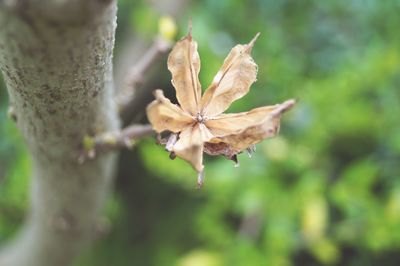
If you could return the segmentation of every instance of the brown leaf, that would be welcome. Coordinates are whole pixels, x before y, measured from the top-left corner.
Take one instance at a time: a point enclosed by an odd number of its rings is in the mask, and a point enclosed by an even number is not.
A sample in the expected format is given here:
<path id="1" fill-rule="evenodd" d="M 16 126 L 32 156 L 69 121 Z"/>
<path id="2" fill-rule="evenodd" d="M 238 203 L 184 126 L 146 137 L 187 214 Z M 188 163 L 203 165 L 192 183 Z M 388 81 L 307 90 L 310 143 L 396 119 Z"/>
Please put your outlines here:
<path id="1" fill-rule="evenodd" d="M 180 133 L 179 138 L 175 145 L 174 145 L 172 150 L 176 155 L 185 160 L 189 162 L 197 172 L 201 172 L 204 167 L 202 162 L 203 160 L 203 144 L 202 133 L 199 125 L 195 125 L 185 129 Z"/>
<path id="2" fill-rule="evenodd" d="M 167 130 L 176 133 L 181 131 L 189 126 L 195 122 L 192 117 L 178 106 L 171 103 L 169 99 L 164 96 L 162 90 L 156 90 L 155 93 L 156 100 L 150 103 L 147 108 L 147 114 L 148 118 L 152 125 L 155 131 L 160 132 Z"/>
<path id="3" fill-rule="evenodd" d="M 168 58 L 168 68 L 172 75 L 172 83 L 176 90 L 176 96 L 182 109 L 195 116 L 199 112 L 198 107 L 201 96 L 201 86 L 198 77 L 200 69 L 200 59 L 197 50 L 197 43 L 192 38 L 190 30 L 188 35 L 176 43 Z"/>
<path id="4" fill-rule="evenodd" d="M 253 46 L 258 36 L 258 33 L 249 44 L 235 46 L 228 55 L 212 83 L 201 98 L 201 89 L 198 77 L 200 66 L 200 60 L 197 51 L 197 43 L 193 40 L 189 29 L 189 34 L 177 43 L 170 54 L 168 61 L 168 67 L 172 74 L 172 80 L 180 106 L 175 105 L 163 96 L 161 91 L 156 91 L 156 100 L 151 103 L 147 110 L 148 118 L 157 132 L 168 131 L 173 132 L 167 140 L 160 139 L 170 153 L 171 160 L 178 156 L 189 162 L 198 173 L 198 184 L 200 188 L 204 181 L 203 152 L 213 155 L 222 155 L 234 161 L 238 166 L 237 154 L 246 149 L 250 155 L 255 149 L 253 145 L 266 138 L 274 136 L 279 130 L 281 114 L 292 107 L 296 101 L 290 100 L 278 105 L 257 108 L 250 111 L 236 114 L 221 114 L 228 108 L 232 102 L 248 93 L 251 85 L 256 79 L 257 67 L 250 54 Z"/>
<path id="5" fill-rule="evenodd" d="M 250 111 L 236 114 L 223 114 L 217 117 L 216 119 L 207 121 L 206 125 L 212 134 L 217 136 L 209 141 L 211 143 L 216 144 L 221 142 L 229 145 L 230 153 L 237 153 L 246 149 L 251 145 L 255 144 L 266 138 L 275 136 L 279 132 L 281 114 L 291 108 L 295 102 L 294 100 L 289 100 L 283 103 L 273 106 L 269 106 L 257 108 Z"/>
<path id="6" fill-rule="evenodd" d="M 212 83 L 205 92 L 200 103 L 200 108 L 205 116 L 211 117 L 222 113 L 230 106 L 232 102 L 242 97 L 247 94 L 252 83 L 256 81 L 257 67 L 251 56 L 251 50 L 259 34 L 257 34 L 249 44 L 243 45 L 238 45 L 233 48 L 225 60 L 221 68 L 214 78 Z"/>
<path id="7" fill-rule="evenodd" d="M 222 114 L 205 122 L 206 127 L 207 126 L 214 136 L 223 136 L 231 134 L 236 134 L 240 132 L 249 127 L 262 123 L 265 118 L 274 110 L 280 105 L 276 104 L 278 105 L 261 107 L 250 110 L 252 111 L 230 114 Z"/>
<path id="8" fill-rule="evenodd" d="M 233 150 L 231 146 L 228 144 L 223 142 L 215 143 L 206 142 L 205 144 L 204 142 L 204 152 L 212 156 L 222 155 L 228 159 L 232 159 L 237 153 L 237 151 Z"/>

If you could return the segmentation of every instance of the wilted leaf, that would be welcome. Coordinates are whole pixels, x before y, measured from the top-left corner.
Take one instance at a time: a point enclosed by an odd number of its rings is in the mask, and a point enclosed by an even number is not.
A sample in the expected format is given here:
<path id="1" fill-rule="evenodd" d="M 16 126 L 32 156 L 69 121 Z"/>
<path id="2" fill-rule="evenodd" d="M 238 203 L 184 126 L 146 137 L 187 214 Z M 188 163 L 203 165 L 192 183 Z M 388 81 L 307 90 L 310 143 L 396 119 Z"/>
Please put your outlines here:
<path id="1" fill-rule="evenodd" d="M 202 159 L 203 147 L 203 141 L 201 131 L 199 125 L 195 125 L 185 129 L 180 133 L 179 138 L 175 145 L 173 147 L 172 151 L 178 156 L 186 160 L 191 163 L 194 168 L 200 173 L 203 169 Z"/>
<path id="2" fill-rule="evenodd" d="M 249 44 L 235 46 L 231 51 L 225 60 L 221 68 L 217 73 L 208 89 L 205 92 L 201 100 L 201 109 L 203 114 L 207 116 L 213 116 L 218 115 L 225 111 L 230 106 L 232 102 L 244 96 L 249 91 L 251 84 L 256 81 L 257 67 L 250 54 L 253 46 L 259 34 L 257 34 Z"/>
<path id="3" fill-rule="evenodd" d="M 237 153 L 243 151 L 251 145 L 258 143 L 264 139 L 275 136 L 278 133 L 280 125 L 280 117 L 281 113 L 292 107 L 295 101 L 291 100 L 284 103 L 273 106 L 268 106 L 254 109 L 250 111 L 236 114 L 223 114 L 217 117 L 216 119 L 207 121 L 206 125 L 210 130 L 212 134 L 217 137 L 211 139 L 210 143 L 214 144 L 223 142 L 229 145 L 231 150 Z"/>
<path id="4" fill-rule="evenodd" d="M 295 101 L 291 100 L 276 105 L 257 108 L 250 111 L 236 114 L 221 114 L 235 100 L 245 95 L 249 90 L 251 85 L 256 79 L 257 67 L 250 54 L 258 33 L 249 44 L 234 47 L 224 62 L 222 67 L 215 77 L 212 83 L 201 99 L 201 88 L 198 77 L 200 66 L 200 61 L 197 51 L 197 44 L 192 38 L 190 30 L 188 35 L 178 42 L 173 49 L 168 60 L 168 67 L 172 74 L 172 80 L 180 106 L 175 105 L 163 96 L 162 91 L 156 91 L 156 100 L 151 103 L 147 109 L 148 118 L 156 131 L 160 133 L 166 130 L 175 133 L 165 142 L 167 150 L 171 152 L 172 158 L 176 155 L 188 161 L 198 173 L 198 186 L 202 185 L 204 179 L 203 152 L 213 155 L 222 155 L 237 162 L 237 153 L 247 150 L 253 151 L 255 144 L 266 138 L 274 136 L 279 130 L 281 114 L 289 109 L 294 105 Z"/>
<path id="5" fill-rule="evenodd" d="M 176 95 L 182 109 L 195 116 L 198 112 L 198 105 L 200 101 L 201 93 L 201 86 L 198 77 L 200 69 L 200 59 L 197 50 L 197 43 L 192 38 L 191 31 L 188 35 L 176 43 L 169 56 L 168 61 L 168 68 L 172 75 L 172 83 L 176 90 Z"/>
<path id="6" fill-rule="evenodd" d="M 157 90 L 155 93 L 156 100 L 149 104 L 147 108 L 147 115 L 149 120 L 153 126 L 155 131 L 160 132 L 167 130 L 176 133 L 181 131 L 187 127 L 194 122 L 191 116 L 187 113 L 183 111 L 180 107 L 176 105 L 171 103 L 169 99 L 165 98 L 161 90 Z"/>

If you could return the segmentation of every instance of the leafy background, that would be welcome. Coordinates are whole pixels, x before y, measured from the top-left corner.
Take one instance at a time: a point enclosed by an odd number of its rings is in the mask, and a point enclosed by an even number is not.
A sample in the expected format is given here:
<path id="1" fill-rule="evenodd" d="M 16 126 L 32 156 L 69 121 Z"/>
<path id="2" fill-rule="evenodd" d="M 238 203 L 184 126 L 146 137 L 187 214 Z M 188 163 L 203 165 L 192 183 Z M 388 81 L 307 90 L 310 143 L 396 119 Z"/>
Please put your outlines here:
<path id="1" fill-rule="evenodd" d="M 259 66 L 258 80 L 248 95 L 232 105 L 229 111 L 243 111 L 263 105 L 276 103 L 293 97 L 298 99 L 298 105 L 283 117 L 280 136 L 257 144 L 257 151 L 251 159 L 240 154 L 240 168 L 234 168 L 232 162 L 219 158 L 206 158 L 206 183 L 201 191 L 194 190 L 195 174 L 188 165 L 178 159 L 171 162 L 165 152 L 150 139 L 141 142 L 133 152 L 123 152 L 133 157 L 129 179 L 116 181 L 116 191 L 110 196 L 104 211 L 103 231 L 95 245 L 78 260 L 76 266 L 175 265 L 179 266 L 268 265 L 399 265 L 400 261 L 400 44 L 400 0 L 302 1 L 289 0 L 215 1 L 193 1 L 178 19 L 179 36 L 185 34 L 188 17 L 192 18 L 194 27 L 193 34 L 198 42 L 202 61 L 201 80 L 204 88 L 211 81 L 229 50 L 235 43 L 247 43 L 258 31 L 262 33 L 253 50 L 254 57 Z M 0 94 L 0 243 L 12 237 L 23 221 L 28 204 L 30 161 L 23 143 L 14 125 L 6 116 L 7 95 L 3 85 Z M 116 54 L 126 32 L 135 32 L 150 41 L 157 32 L 157 20 L 164 14 L 151 7 L 146 1 L 126 1 L 119 1 L 119 28 L 117 33 Z M 166 66 L 162 75 L 169 76 Z"/>

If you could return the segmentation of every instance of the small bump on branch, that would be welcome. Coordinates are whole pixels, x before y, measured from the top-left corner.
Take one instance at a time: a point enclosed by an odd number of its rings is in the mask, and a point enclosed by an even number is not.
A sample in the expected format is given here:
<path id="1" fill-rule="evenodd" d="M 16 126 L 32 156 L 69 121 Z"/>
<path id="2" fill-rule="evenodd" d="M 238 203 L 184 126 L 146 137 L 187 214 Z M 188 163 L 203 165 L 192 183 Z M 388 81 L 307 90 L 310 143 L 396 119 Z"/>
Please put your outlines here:
<path id="1" fill-rule="evenodd" d="M 137 140 L 148 136 L 153 135 L 154 132 L 151 125 L 132 125 L 125 128 L 118 132 L 107 132 L 94 137 L 86 136 L 83 141 L 83 149 L 81 154 L 78 159 L 79 163 L 83 163 L 88 160 L 92 160 L 96 158 L 99 154 L 105 153 L 112 150 L 117 150 L 123 148 L 132 149 L 135 144 Z"/>

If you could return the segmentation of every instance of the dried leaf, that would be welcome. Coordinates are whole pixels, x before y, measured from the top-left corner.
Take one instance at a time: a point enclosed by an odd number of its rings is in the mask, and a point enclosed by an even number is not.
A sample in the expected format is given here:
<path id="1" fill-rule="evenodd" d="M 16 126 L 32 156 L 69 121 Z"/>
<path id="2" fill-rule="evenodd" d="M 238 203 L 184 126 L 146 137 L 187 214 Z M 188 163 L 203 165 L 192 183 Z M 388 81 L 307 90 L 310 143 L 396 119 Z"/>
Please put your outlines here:
<path id="1" fill-rule="evenodd" d="M 205 142 L 204 145 L 204 152 L 208 154 L 213 156 L 222 155 L 228 159 L 232 160 L 237 153 L 236 151 L 232 149 L 232 147 L 228 144 L 223 142 L 213 143 L 209 142 Z"/>
<path id="2" fill-rule="evenodd" d="M 197 50 L 197 43 L 192 38 L 190 30 L 188 35 L 176 43 L 169 56 L 168 61 L 168 68 L 172 75 L 172 83 L 176 90 L 176 96 L 182 109 L 195 116 L 199 112 L 198 107 L 201 95 L 201 86 L 198 77 L 200 69 L 200 59 Z"/>
<path id="3" fill-rule="evenodd" d="M 186 128 L 190 125 L 194 123 L 194 121 L 192 117 L 181 109 L 180 107 L 176 105 L 171 103 L 169 99 L 165 98 L 161 90 L 156 90 L 155 93 L 156 100 L 149 104 L 147 108 L 147 116 L 155 131 L 160 132 L 167 130 L 176 133 L 181 131 Z"/>
<path id="4" fill-rule="evenodd" d="M 212 134 L 217 137 L 232 134 L 236 134 L 244 130 L 249 127 L 259 124 L 263 123 L 263 121 L 272 111 L 276 109 L 279 105 L 272 106 L 268 106 L 256 108 L 251 110 L 251 111 L 232 114 L 222 114 L 216 117 L 205 122 L 205 124 Z"/>
<path id="5" fill-rule="evenodd" d="M 275 136 L 278 133 L 280 120 L 279 118 L 275 118 L 269 117 L 263 121 L 263 123 L 252 126 L 245 129 L 239 133 L 227 135 L 222 137 L 217 137 L 209 141 L 212 143 L 218 143 L 222 142 L 228 144 L 232 150 L 236 153 L 238 153 L 246 149 L 251 145 L 259 143 L 263 139 Z"/>
<path id="6" fill-rule="evenodd" d="M 175 145 L 173 147 L 173 152 L 179 157 L 184 159 L 190 163 L 194 167 L 197 172 L 201 172 L 204 167 L 202 163 L 203 159 L 203 144 L 202 133 L 199 126 L 195 125 L 196 126 L 189 127 L 185 129 L 180 133 L 179 138 Z"/>
<path id="7" fill-rule="evenodd" d="M 231 160 L 235 161 L 238 166 L 237 154 L 246 149 L 250 154 L 256 149 L 253 145 L 268 137 L 272 137 L 278 132 L 281 114 L 292 107 L 296 101 L 290 100 L 278 105 L 257 108 L 250 111 L 236 114 L 222 114 L 234 100 L 238 99 L 247 93 L 251 85 L 256 79 L 257 67 L 250 54 L 258 33 L 248 45 L 238 45 L 231 50 L 222 67 L 215 77 L 212 83 L 201 98 L 201 89 L 198 77 L 200 66 L 200 60 L 197 51 L 197 43 L 193 41 L 190 31 L 188 35 L 178 42 L 173 49 L 168 60 L 168 67 L 172 74 L 172 82 L 175 88 L 180 106 L 175 105 L 165 98 L 161 91 L 156 91 L 156 100 L 151 103 L 147 109 L 148 117 L 154 128 L 159 133 L 166 130 L 173 132 L 167 141 L 163 140 L 159 141 L 165 144 L 171 158 L 178 156 L 189 162 L 198 173 L 198 184 L 200 188 L 204 181 L 203 152 L 213 155 L 222 155 Z"/>
<path id="8" fill-rule="evenodd" d="M 247 112 L 230 115 L 219 115 L 220 119 L 212 120 L 207 121 L 207 125 L 211 133 L 216 136 L 208 142 L 212 143 L 223 143 L 228 144 L 230 148 L 233 152 L 238 153 L 259 142 L 266 138 L 275 136 L 279 132 L 281 114 L 291 108 L 295 104 L 295 100 L 289 100 L 283 103 L 273 106 L 257 108 Z M 238 125 L 242 125 L 242 129 L 237 131 Z M 214 123 L 211 126 L 210 123 Z"/>
<path id="9" fill-rule="evenodd" d="M 259 35 L 258 33 L 249 44 L 243 45 L 238 45 L 233 48 L 225 60 L 221 68 L 214 78 L 212 83 L 205 92 L 200 102 L 202 113 L 206 116 L 210 117 L 221 114 L 223 112 L 230 106 L 232 102 L 244 96 L 249 91 L 251 84 L 256 81 L 257 70 L 257 66 L 253 60 L 250 53 L 255 41 Z"/>

